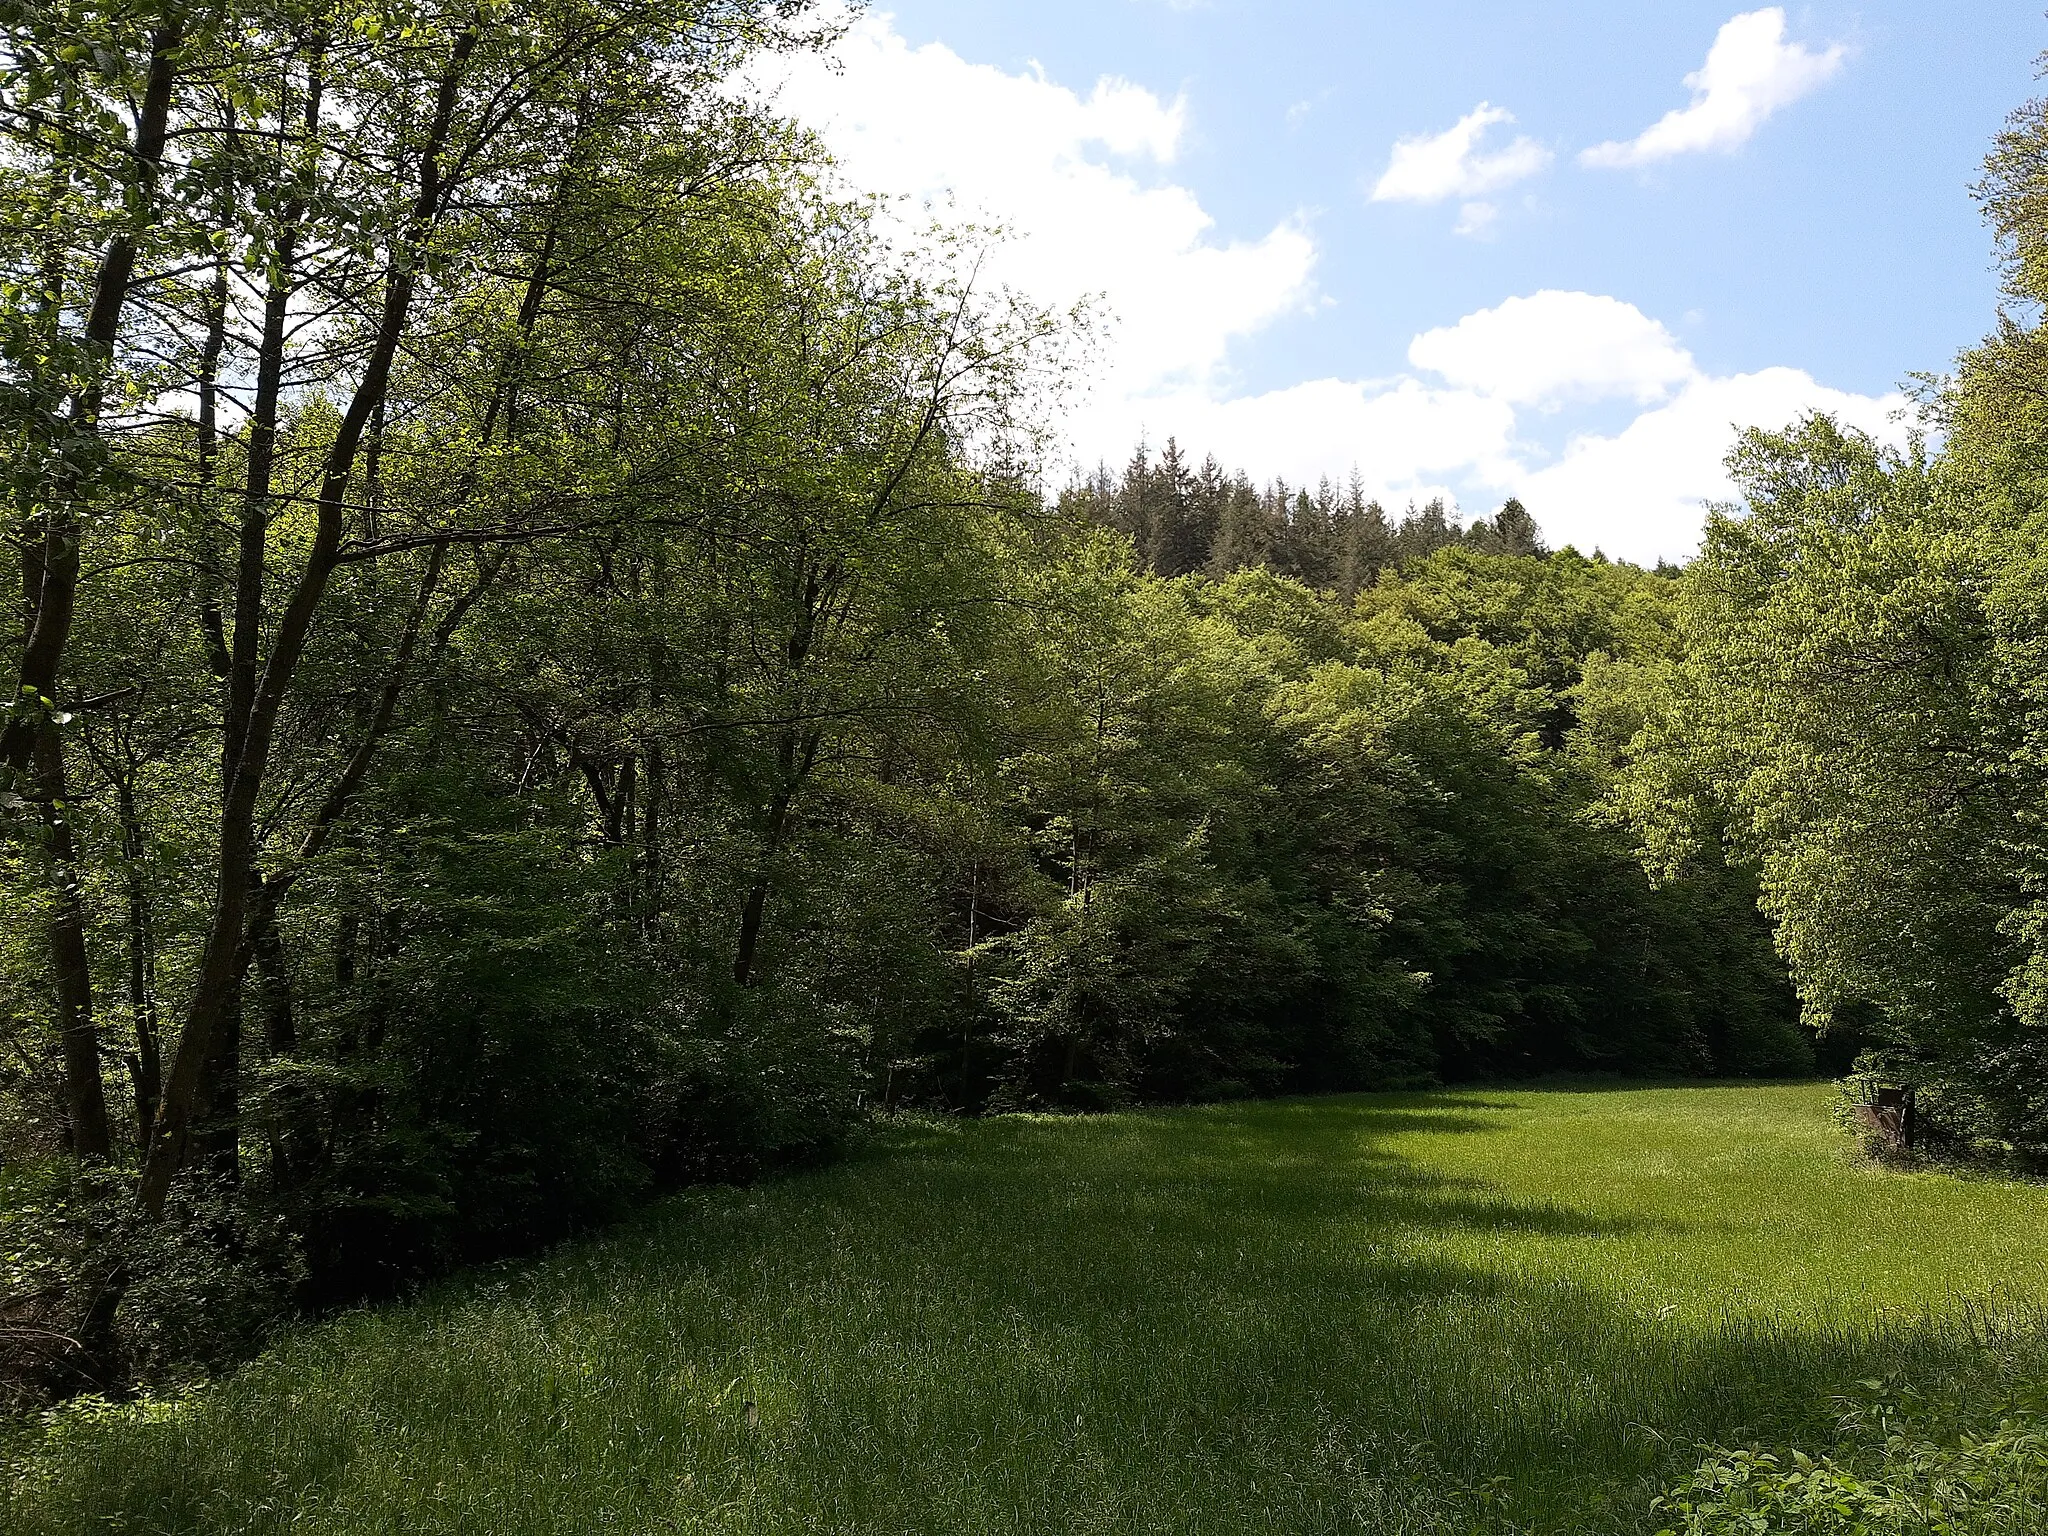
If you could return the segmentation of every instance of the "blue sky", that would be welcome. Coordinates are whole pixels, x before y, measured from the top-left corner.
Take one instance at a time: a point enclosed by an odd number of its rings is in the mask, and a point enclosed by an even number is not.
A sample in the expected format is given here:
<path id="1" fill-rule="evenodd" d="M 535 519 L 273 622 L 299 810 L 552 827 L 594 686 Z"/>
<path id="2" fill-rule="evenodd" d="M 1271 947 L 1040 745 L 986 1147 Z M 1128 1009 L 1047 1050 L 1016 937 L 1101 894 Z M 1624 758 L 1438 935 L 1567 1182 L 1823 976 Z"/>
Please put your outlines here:
<path id="1" fill-rule="evenodd" d="M 1812 405 L 1896 434 L 1894 389 L 1909 372 L 1938 368 L 1989 326 L 1997 296 L 1990 247 L 1966 190 L 2002 118 L 2035 90 L 2034 58 L 2048 43 L 2040 0 L 1744 7 L 1726 2 L 1338 4 L 1331 0 L 898 1 L 864 19 L 835 74 L 800 67 L 782 104 L 819 128 L 854 182 L 1004 222 L 1015 234 L 996 270 L 1047 304 L 1098 292 L 1113 315 L 1094 394 L 1067 423 L 1076 459 L 1120 458 L 1138 432 L 1208 450 L 1261 476 L 1359 473 L 1390 503 L 1446 491 L 1472 512 L 1519 492 L 1555 536 L 1642 560 L 1691 551 L 1704 499 L 1729 494 L 1716 466 L 1736 423 L 1775 421 Z"/>

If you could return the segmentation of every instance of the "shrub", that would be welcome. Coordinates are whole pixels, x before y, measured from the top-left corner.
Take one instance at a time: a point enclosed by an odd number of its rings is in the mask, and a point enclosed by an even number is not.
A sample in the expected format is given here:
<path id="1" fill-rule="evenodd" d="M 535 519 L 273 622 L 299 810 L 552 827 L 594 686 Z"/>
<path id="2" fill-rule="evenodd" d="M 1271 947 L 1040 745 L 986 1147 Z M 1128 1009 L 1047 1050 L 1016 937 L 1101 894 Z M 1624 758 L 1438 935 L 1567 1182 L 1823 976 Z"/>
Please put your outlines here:
<path id="1" fill-rule="evenodd" d="M 2032 1536 L 2048 1527 L 2048 1407 L 2038 1386 L 2013 1391 L 2013 1358 L 2003 1354 L 1988 1377 L 1933 1402 L 1897 1382 L 1862 1381 L 1860 1397 L 1845 1403 L 1839 1445 L 1829 1454 L 1814 1457 L 1797 1450 L 1717 1449 L 1681 1484 L 1656 1503 L 1658 1511 L 1674 1521 L 1659 1536 L 2011 1536 Z"/>

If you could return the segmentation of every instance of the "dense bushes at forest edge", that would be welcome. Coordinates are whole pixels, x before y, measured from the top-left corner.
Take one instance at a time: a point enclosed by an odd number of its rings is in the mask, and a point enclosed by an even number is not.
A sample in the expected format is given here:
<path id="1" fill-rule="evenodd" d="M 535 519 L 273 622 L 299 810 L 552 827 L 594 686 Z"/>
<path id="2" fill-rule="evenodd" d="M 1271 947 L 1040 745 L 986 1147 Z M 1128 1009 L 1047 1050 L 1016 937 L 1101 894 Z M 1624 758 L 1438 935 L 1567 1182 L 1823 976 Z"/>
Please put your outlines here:
<path id="1" fill-rule="evenodd" d="M 8 1324 L 27 1378 L 76 1383 L 230 1356 L 290 1308 L 376 1293 L 432 1269 L 554 1238 L 658 1187 L 820 1153 L 870 1106 L 1073 1107 L 1546 1072 L 1799 1073 L 1813 1062 L 1758 894 L 1812 1018 L 1851 1023 L 1921 1083 L 1951 1137 L 2013 1152 L 2038 1147 L 2030 728 L 2002 705 L 2042 675 L 2027 633 L 2030 461 L 2008 438 L 2035 338 L 2009 326 L 1943 398 L 1952 447 L 1931 467 L 1815 424 L 1744 450 L 1755 519 L 1718 522 L 1694 571 L 1654 573 L 1542 547 L 1518 504 L 1459 532 L 1435 506 L 1395 524 L 1356 494 L 1266 491 L 1168 452 L 1047 503 L 1031 490 L 1063 326 L 886 247 L 866 205 L 837 200 L 800 135 L 712 87 L 753 49 L 810 45 L 802 6 L 721 1 L 420 9 L 404 29 L 336 26 L 320 5 L 92 13 L 93 48 L 72 48 L 78 15 L 20 11 L 7 88 L 42 105 L 4 130 L 21 165 L 0 206 L 10 297 L 0 348 L 21 601 L 0 757 L 0 1002 Z M 1993 189 L 2027 289 L 2033 122 L 2016 129 Z"/>

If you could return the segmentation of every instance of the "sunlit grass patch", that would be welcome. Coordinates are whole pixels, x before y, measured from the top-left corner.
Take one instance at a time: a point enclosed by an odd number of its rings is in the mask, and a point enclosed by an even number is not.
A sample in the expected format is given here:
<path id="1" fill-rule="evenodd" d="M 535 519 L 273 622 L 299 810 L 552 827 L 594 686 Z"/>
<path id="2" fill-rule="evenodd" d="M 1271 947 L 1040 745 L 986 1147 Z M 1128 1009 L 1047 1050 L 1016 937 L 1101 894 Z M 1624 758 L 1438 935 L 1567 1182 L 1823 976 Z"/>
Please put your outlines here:
<path id="1" fill-rule="evenodd" d="M 242 1374 L 168 1407 L 71 1411 L 16 1459 L 8 1530 L 198 1532 L 1206 1532 L 1650 1531 L 1653 1496 L 1701 1462 L 1700 1443 L 1828 1443 L 1838 1395 L 1869 1376 L 1945 1379 L 1974 1368 L 1981 1341 L 2048 1297 L 2048 1189 L 1858 1167 L 1827 1122 L 1826 1088 L 1798 1086 L 1483 1091 L 1287 1102 L 1090 1118 L 902 1123 L 846 1165 L 756 1188 L 706 1190 L 668 1202 L 614 1236 L 308 1331 Z"/>

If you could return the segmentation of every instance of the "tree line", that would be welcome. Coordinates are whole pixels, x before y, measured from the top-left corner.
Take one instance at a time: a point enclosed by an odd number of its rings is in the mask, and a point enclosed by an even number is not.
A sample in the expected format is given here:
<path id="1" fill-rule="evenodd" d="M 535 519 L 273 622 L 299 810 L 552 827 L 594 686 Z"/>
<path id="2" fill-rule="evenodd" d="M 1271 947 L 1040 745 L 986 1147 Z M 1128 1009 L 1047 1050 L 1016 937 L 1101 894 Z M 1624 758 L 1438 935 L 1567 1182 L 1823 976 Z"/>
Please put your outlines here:
<path id="1" fill-rule="evenodd" d="M 1663 1075 L 1802 1074 L 1851 1027 L 1918 1074 L 1960 1136 L 1997 1133 L 1995 1073 L 1939 1078 L 1994 1028 L 2030 1039 L 2025 788 L 2014 739 L 1966 755 L 2030 642 L 1971 609 L 1996 583 L 1915 575 L 1910 615 L 1868 583 L 1912 574 L 1910 542 L 1833 558 L 1965 483 L 1817 424 L 1745 448 L 1754 519 L 1722 518 L 1686 573 L 1548 550 L 1519 504 L 1460 528 L 1439 503 L 1392 520 L 1356 489 L 1267 487 L 1168 449 L 1049 497 L 1037 488 L 1067 355 L 1063 322 L 974 283 L 972 251 L 895 247 L 807 138 L 728 85 L 747 59 L 826 36 L 794 0 L 550 0 L 519 6 L 430 0 L 375 15 L 311 0 L 200 10 L 156 0 L 136 6 L 15 5 L 6 42 L 0 366 L 15 599 L 0 750 L 0 1216 L 8 1378 L 25 1394 L 232 1360 L 283 1319 L 572 1233 L 662 1188 L 827 1155 L 877 1109 L 1066 1109 L 1589 1070 Z M 1861 680 L 1873 654 L 1948 712 L 1934 756 Z M 1836 772 L 1833 744 L 1853 730 L 1863 752 L 1912 751 L 1922 779 Z M 1987 360 L 1955 392 L 1947 454 L 1991 466 L 1968 432 Z M 1843 924 L 1899 920 L 1906 880 L 1945 927 L 1846 939 Z M 1824 508 L 1834 544 L 1800 544 Z"/>
<path id="2" fill-rule="evenodd" d="M 1219 576 L 1250 568 L 1269 569 L 1350 601 L 1382 572 L 1457 544 L 1496 554 L 1537 555 L 1547 553 L 1535 521 L 1519 501 L 1511 496 L 1496 514 L 1460 526 L 1439 496 L 1394 518 L 1366 490 L 1356 471 L 1341 490 L 1325 477 L 1312 491 L 1277 478 L 1261 488 L 1244 471 L 1229 472 L 1211 455 L 1194 468 L 1171 437 L 1155 459 L 1142 443 L 1119 475 L 1104 465 L 1063 493 L 1060 506 L 1071 514 L 1121 531 L 1131 539 L 1136 560 L 1149 573 L 1169 577 L 1196 574 Z"/>

